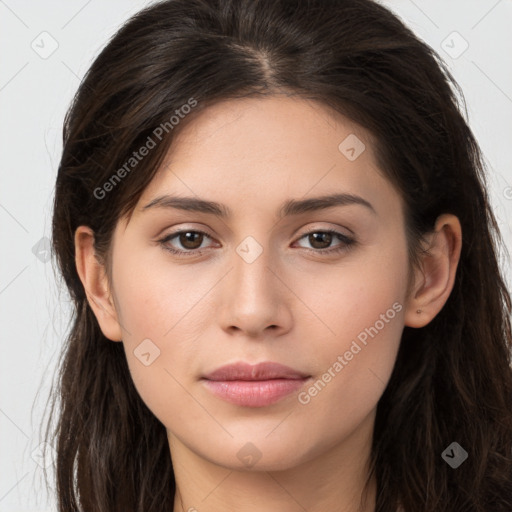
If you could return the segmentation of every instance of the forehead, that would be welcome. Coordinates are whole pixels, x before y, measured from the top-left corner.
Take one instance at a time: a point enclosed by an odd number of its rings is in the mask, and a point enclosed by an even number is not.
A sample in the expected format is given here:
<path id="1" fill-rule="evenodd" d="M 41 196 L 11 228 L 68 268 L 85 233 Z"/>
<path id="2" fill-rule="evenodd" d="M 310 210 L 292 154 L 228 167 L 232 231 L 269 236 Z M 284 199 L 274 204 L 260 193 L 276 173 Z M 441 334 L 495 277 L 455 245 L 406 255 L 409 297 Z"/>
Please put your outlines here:
<path id="1" fill-rule="evenodd" d="M 138 207 L 159 195 L 167 193 L 176 195 L 195 196 L 226 204 L 235 212 L 263 212 L 281 205 L 286 199 L 346 192 L 370 198 L 377 208 L 399 208 L 400 199 L 396 191 L 382 175 L 376 164 L 372 137 L 365 129 L 340 114 L 335 113 L 317 101 L 280 95 L 271 97 L 228 100 L 213 105 L 201 112 L 178 133 L 161 167 L 140 198 Z"/>

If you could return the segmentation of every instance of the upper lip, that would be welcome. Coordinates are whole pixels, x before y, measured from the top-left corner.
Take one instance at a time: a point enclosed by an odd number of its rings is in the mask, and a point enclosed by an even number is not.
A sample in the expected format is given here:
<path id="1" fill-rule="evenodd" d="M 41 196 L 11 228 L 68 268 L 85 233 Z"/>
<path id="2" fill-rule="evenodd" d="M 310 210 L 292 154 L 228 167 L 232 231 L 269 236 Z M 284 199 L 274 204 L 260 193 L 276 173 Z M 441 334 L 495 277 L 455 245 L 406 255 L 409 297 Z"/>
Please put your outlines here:
<path id="1" fill-rule="evenodd" d="M 302 379 L 310 376 L 309 375 L 284 365 L 274 362 L 264 362 L 253 365 L 243 362 L 238 362 L 220 367 L 212 372 L 202 377 L 208 380 L 223 381 L 239 380 L 252 381 L 276 379 Z"/>

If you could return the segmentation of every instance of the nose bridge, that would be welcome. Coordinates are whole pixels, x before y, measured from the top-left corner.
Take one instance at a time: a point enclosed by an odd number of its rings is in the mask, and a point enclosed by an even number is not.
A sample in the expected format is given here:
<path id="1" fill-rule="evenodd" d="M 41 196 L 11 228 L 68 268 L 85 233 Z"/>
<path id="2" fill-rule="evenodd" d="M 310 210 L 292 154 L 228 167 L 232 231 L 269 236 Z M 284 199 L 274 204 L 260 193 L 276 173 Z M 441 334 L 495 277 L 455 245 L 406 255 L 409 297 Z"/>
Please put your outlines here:
<path id="1" fill-rule="evenodd" d="M 234 268 L 232 274 L 233 293 L 237 294 L 237 300 L 242 302 L 247 299 L 252 299 L 259 300 L 259 296 L 262 294 L 266 297 L 260 297 L 268 301 L 273 295 L 272 288 L 275 283 L 270 282 L 275 278 L 269 268 L 272 264 L 272 256 L 267 242 L 263 240 L 260 242 L 253 236 L 249 235 L 242 240 L 236 248 L 233 257 L 233 262 Z M 257 237 L 261 240 L 261 236 Z"/>
<path id="2" fill-rule="evenodd" d="M 265 241 L 260 242 L 254 236 L 247 236 L 236 247 L 232 259 L 232 269 L 225 284 L 224 300 L 220 301 L 222 310 L 219 315 L 224 329 L 237 328 L 253 335 L 260 333 L 268 326 L 283 327 L 289 323 L 290 318 L 284 303 L 283 286 L 275 276 L 273 266 L 274 258 Z"/>

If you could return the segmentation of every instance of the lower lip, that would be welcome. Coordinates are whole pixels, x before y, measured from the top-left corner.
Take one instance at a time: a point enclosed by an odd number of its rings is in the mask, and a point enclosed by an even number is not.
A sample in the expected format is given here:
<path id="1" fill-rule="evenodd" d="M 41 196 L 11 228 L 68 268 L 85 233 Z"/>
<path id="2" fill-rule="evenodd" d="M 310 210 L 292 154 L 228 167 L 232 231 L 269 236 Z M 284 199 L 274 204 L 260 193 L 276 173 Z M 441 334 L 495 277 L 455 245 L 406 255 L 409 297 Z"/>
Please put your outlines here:
<path id="1" fill-rule="evenodd" d="M 215 381 L 202 379 L 206 386 L 214 395 L 224 400 L 237 405 L 248 407 L 263 407 L 277 402 L 286 396 L 296 391 L 301 388 L 308 378 L 301 379 L 278 379 L 254 381 Z"/>

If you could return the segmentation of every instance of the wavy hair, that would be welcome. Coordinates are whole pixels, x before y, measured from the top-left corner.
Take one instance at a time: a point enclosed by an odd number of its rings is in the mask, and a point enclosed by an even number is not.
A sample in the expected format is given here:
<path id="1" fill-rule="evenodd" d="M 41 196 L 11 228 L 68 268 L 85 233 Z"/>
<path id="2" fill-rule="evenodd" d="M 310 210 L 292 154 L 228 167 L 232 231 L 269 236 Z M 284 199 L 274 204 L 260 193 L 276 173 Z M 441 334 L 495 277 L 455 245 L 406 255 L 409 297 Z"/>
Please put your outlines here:
<path id="1" fill-rule="evenodd" d="M 318 101 L 364 127 L 373 135 L 379 168 L 404 199 L 410 269 L 419 264 L 423 241 L 440 214 L 451 213 L 459 217 L 464 237 L 453 290 L 441 312 L 427 325 L 416 330 L 405 326 L 393 374 L 378 404 L 371 454 L 371 473 L 377 480 L 377 512 L 395 511 L 399 505 L 409 512 L 510 512 L 512 508 L 512 368 L 511 298 L 498 264 L 498 249 L 503 242 L 487 194 L 486 169 L 483 155 L 467 122 L 467 111 L 462 91 L 437 53 L 413 34 L 390 10 L 370 0 L 170 0 L 152 4 L 126 21 L 99 54 L 84 77 L 64 120 L 63 147 L 56 183 L 51 241 L 56 260 L 74 307 L 71 325 L 58 365 L 46 435 L 57 452 L 55 475 L 59 512 L 159 512 L 173 510 L 175 484 L 165 427 L 147 408 L 133 385 L 122 344 L 106 340 L 90 307 L 75 265 L 74 232 L 81 224 L 93 228 L 98 259 L 108 266 L 111 237 L 119 218 L 130 213 L 157 170 L 177 133 L 202 111 L 220 100 L 284 93 Z M 117 182 L 111 179 L 157 129 L 192 98 L 198 103 L 175 127 L 168 126 L 156 147 Z M 455 440 L 469 452 L 469 460 L 453 470 L 440 455 Z M 112 185 L 107 200 L 97 197 L 107 181 Z"/>

